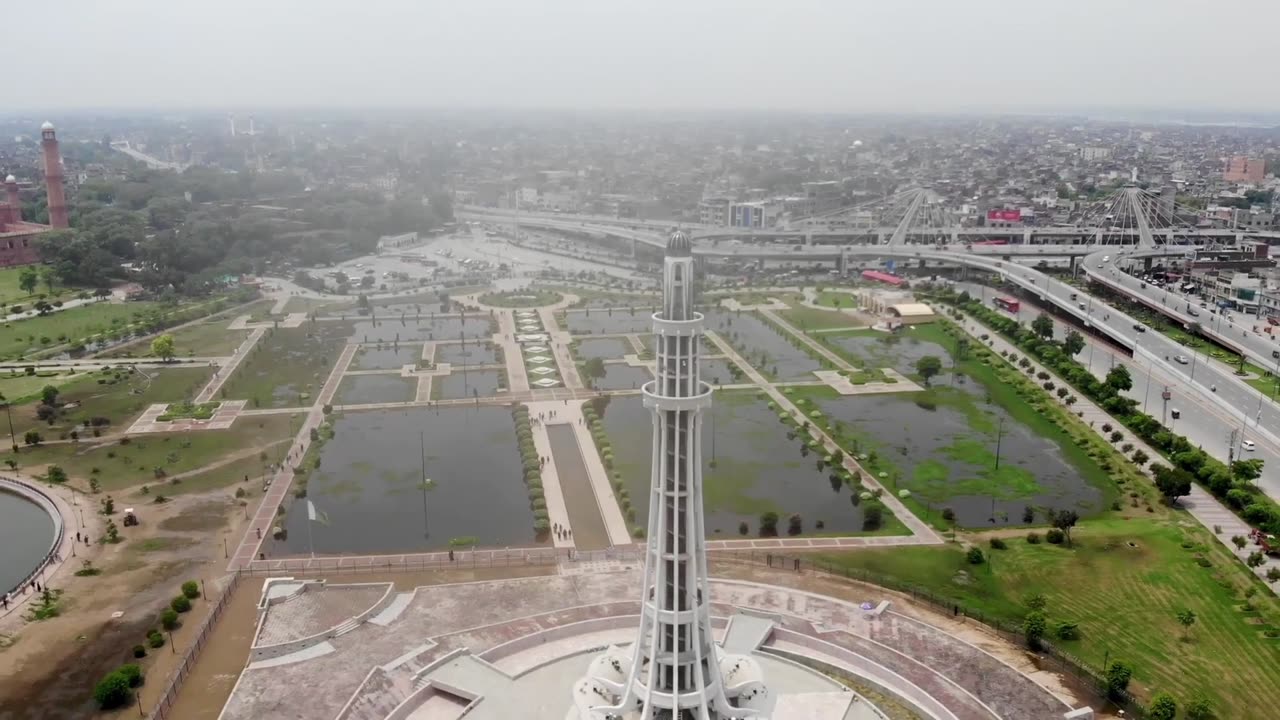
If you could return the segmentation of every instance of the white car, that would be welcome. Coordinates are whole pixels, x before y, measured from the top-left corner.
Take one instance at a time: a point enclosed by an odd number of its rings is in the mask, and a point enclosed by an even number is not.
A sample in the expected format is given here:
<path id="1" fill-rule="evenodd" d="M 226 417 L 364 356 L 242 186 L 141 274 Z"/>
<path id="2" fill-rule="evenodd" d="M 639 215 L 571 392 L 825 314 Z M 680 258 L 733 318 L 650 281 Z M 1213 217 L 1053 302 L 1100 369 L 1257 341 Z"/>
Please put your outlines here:
<path id="1" fill-rule="evenodd" d="M 1242 441 L 1241 446 L 1243 450 L 1250 451 L 1254 451 L 1256 447 L 1255 442 L 1251 440 L 1246 439 Z"/>
<path id="2" fill-rule="evenodd" d="M 1173 358 L 1177 363 L 1185 365 L 1189 364 L 1189 359 L 1184 355 L 1178 355 Z"/>

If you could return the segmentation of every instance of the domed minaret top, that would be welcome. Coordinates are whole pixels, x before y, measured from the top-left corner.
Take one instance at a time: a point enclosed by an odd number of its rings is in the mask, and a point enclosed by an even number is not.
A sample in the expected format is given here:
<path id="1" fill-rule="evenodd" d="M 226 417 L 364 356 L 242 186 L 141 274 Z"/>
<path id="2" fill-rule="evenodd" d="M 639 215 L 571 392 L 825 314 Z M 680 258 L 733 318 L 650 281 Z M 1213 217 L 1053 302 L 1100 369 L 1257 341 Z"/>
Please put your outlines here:
<path id="1" fill-rule="evenodd" d="M 41 130 L 54 130 L 55 128 L 53 124 L 49 121 L 45 121 L 41 126 Z"/>
<path id="2" fill-rule="evenodd" d="M 690 256 L 692 253 L 692 247 L 691 242 L 687 234 L 680 230 L 675 230 L 670 234 L 666 250 L 666 256 Z"/>

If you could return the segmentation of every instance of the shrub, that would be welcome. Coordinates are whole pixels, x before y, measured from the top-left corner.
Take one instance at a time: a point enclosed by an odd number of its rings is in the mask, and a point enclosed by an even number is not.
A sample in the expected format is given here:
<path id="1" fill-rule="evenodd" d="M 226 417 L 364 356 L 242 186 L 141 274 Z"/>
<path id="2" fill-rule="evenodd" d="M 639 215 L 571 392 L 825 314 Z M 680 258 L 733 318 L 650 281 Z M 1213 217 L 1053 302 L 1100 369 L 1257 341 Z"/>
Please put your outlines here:
<path id="1" fill-rule="evenodd" d="M 1026 540 L 1028 544 L 1039 544 L 1041 540 L 1041 536 L 1036 532 L 1029 532 L 1027 535 Z"/>
<path id="2" fill-rule="evenodd" d="M 148 634 L 148 644 L 152 649 L 163 647 L 165 643 L 165 637 L 158 631 L 154 630 Z"/>
<path id="3" fill-rule="evenodd" d="M 171 631 L 175 629 L 178 625 L 179 614 L 174 608 L 166 608 L 161 614 L 160 619 L 162 627 L 166 630 Z"/>
<path id="4" fill-rule="evenodd" d="M 129 687 L 137 687 L 142 684 L 143 674 L 140 667 L 136 664 L 131 663 L 123 665 L 116 671 L 125 677 L 129 684 Z"/>
<path id="5" fill-rule="evenodd" d="M 966 558 L 969 563 L 973 565 L 978 565 L 985 562 L 985 557 L 980 548 L 975 546 L 970 548 L 966 555 Z"/>
<path id="6" fill-rule="evenodd" d="M 1052 528 L 1046 532 L 1045 538 L 1048 543 L 1057 545 L 1063 543 L 1065 539 L 1065 535 L 1063 531 L 1056 528 Z"/>
<path id="7" fill-rule="evenodd" d="M 1054 629 L 1054 634 L 1057 639 L 1062 640 L 1078 640 L 1080 636 L 1078 623 L 1064 621 L 1057 623 Z"/>
<path id="8" fill-rule="evenodd" d="M 1007 549 L 1007 545 L 1006 541 L 1000 538 L 996 537 L 989 540 L 989 545 L 991 549 L 999 550 L 1003 550 Z"/>
<path id="9" fill-rule="evenodd" d="M 142 658 L 146 656 L 147 652 L 145 646 L 138 644 L 132 648 L 132 654 L 134 658 Z"/>
<path id="10" fill-rule="evenodd" d="M 1024 620 L 1023 625 L 1024 637 L 1029 648 L 1034 649 L 1038 649 L 1046 629 L 1047 621 L 1045 614 L 1039 610 L 1028 613 Z"/>
<path id="11" fill-rule="evenodd" d="M 1105 670 L 1108 695 L 1113 699 L 1119 699 L 1121 694 L 1126 690 L 1132 675 L 1132 668 L 1127 664 L 1122 661 L 1113 661 Z"/>
<path id="12" fill-rule="evenodd" d="M 1173 697 L 1167 693 L 1162 692 L 1156 694 L 1152 699 L 1147 711 L 1147 716 L 1148 720 L 1175 720 L 1177 713 L 1177 704 Z"/>
<path id="13" fill-rule="evenodd" d="M 129 680 L 118 670 L 105 676 L 94 688 L 94 698 L 100 709 L 107 710 L 120 707 L 127 703 L 131 697 Z"/>
<path id="14" fill-rule="evenodd" d="M 1187 720 L 1210 720 L 1213 716 L 1213 712 L 1208 698 L 1201 693 L 1197 692 L 1187 703 L 1184 709 L 1184 713 Z"/>
<path id="15" fill-rule="evenodd" d="M 190 601 L 184 594 L 176 597 L 171 601 L 170 605 L 173 610 L 179 613 L 189 612 L 192 606 Z"/>
<path id="16" fill-rule="evenodd" d="M 193 600 L 199 597 L 201 594 L 199 586 L 196 581 L 187 581 L 182 584 L 181 589 L 184 596 Z"/>

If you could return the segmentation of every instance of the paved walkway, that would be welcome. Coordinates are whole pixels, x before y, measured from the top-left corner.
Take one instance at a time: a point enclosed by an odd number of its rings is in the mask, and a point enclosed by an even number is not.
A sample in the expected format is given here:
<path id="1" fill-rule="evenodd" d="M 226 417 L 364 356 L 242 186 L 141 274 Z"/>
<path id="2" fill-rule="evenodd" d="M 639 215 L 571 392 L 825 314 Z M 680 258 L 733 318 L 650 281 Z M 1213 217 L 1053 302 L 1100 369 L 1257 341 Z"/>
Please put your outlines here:
<path id="1" fill-rule="evenodd" d="M 1192 483 L 1190 495 L 1179 500 L 1179 505 L 1206 528 L 1213 532 L 1216 525 L 1222 532 L 1214 532 L 1215 537 L 1234 555 L 1244 561 L 1257 547 L 1250 543 L 1241 551 L 1230 540 L 1235 535 L 1248 536 L 1252 528 L 1233 513 L 1197 483 Z M 1099 436 L 1109 440 L 1102 428 L 1104 424 L 1110 424 L 1124 435 L 1123 440 L 1112 445 L 1130 443 L 1147 454 L 1150 459 L 1142 468 L 1145 474 L 1153 463 L 1168 464 L 1158 451 L 1133 434 L 1125 426 L 1080 393 L 1071 410 L 1082 413 L 1081 420 L 1088 424 Z M 1057 375 L 1055 371 L 1036 362 L 1034 357 L 1015 347 L 996 332 L 965 314 L 961 326 L 976 340 L 981 334 L 988 334 L 991 341 L 989 347 L 996 352 L 1011 351 L 1031 362 L 1033 374 L 1047 371 L 1057 385 L 1075 388 Z M 1264 555 L 1266 562 L 1261 566 L 1251 570 L 1265 581 L 1266 571 L 1271 567 L 1280 568 L 1280 559 Z"/>
<path id="2" fill-rule="evenodd" d="M 539 315 L 543 326 L 550 338 L 549 345 L 560 369 L 561 379 L 567 389 L 579 389 L 584 387 L 572 354 L 571 345 L 573 338 L 568 331 L 560 329 L 555 317 L 555 311 L 549 308 L 540 308 Z"/>
<path id="3" fill-rule="evenodd" d="M 264 328 L 257 328 L 252 331 L 248 337 L 237 349 L 226 365 L 218 369 L 208 383 L 195 398 L 197 403 L 210 402 L 265 334 L 268 330 Z"/>
<path id="4" fill-rule="evenodd" d="M 499 328 L 498 334 L 492 337 L 492 341 L 502 349 L 510 393 L 521 393 L 530 391 L 528 375 L 525 367 L 522 348 L 515 339 L 516 329 L 513 312 L 509 311 L 498 312 Z"/>
<path id="5" fill-rule="evenodd" d="M 248 566 L 257 556 L 263 539 L 270 537 L 271 528 L 277 516 L 277 509 L 283 502 L 292 484 L 294 459 L 283 463 L 260 502 L 228 566 L 228 571 L 234 571 Z M 310 444 L 310 433 L 313 428 L 319 428 L 325 418 L 323 407 L 331 401 L 345 372 L 355 356 L 358 346 L 348 345 L 343 351 L 312 406 L 295 439 L 289 453 L 289 458 L 301 458 Z"/>
<path id="6" fill-rule="evenodd" d="M 56 587 L 66 581 L 68 575 L 80 569 L 83 560 L 96 558 L 103 547 L 95 542 L 104 535 L 106 519 L 97 513 L 96 497 L 84 494 L 64 485 L 51 485 L 34 478 L 6 470 L 3 474 L 28 485 L 38 487 L 53 503 L 61 518 L 62 535 L 54 556 L 33 579 L 43 586 L 53 581 Z M 25 621 L 22 612 L 28 602 L 40 595 L 33 589 L 18 592 L 9 598 L 7 609 L 0 604 L 0 630 L 8 630 Z M 75 541 L 78 533 L 93 540 L 92 544 Z M 1 595 L 10 588 L 0 588 Z"/>
<path id="7" fill-rule="evenodd" d="M 871 473 L 867 472 L 851 457 L 852 453 L 843 453 L 843 466 L 847 471 L 859 473 L 865 485 L 882 491 L 880 499 L 912 533 L 930 544 L 940 544 L 944 541 L 932 528 L 917 517 L 889 490 L 883 487 Z M 801 421 L 807 421 L 806 416 L 794 405 L 790 399 L 740 356 L 734 348 L 713 331 L 707 331 L 706 336 L 759 387 L 767 392 L 777 406 Z M 809 422 L 810 434 L 822 443 L 825 452 L 829 454 L 840 448 L 828 435 L 814 424 Z"/>
<path id="8" fill-rule="evenodd" d="M 548 516 L 553 527 L 572 528 L 564 497 L 554 456 L 547 433 L 547 423 L 546 416 L 556 410 L 568 410 L 564 403 L 548 402 L 535 402 L 526 404 L 529 411 L 533 441 L 539 458 L 545 458 L 546 462 L 541 469 L 541 475 Z M 574 540 L 552 533 L 553 545 L 557 548 L 575 548 Z"/>

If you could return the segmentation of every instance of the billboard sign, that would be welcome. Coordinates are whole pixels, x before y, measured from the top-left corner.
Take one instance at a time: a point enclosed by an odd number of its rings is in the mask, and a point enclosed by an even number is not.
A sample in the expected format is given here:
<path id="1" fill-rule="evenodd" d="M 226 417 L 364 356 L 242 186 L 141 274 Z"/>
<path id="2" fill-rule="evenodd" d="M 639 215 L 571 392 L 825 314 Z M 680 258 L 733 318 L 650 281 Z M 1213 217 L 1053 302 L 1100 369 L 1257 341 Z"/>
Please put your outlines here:
<path id="1" fill-rule="evenodd" d="M 987 211 L 987 222 L 1020 222 L 1022 218 L 1021 211 L 1016 209 L 1012 210 L 1004 209 L 995 209 Z"/>

